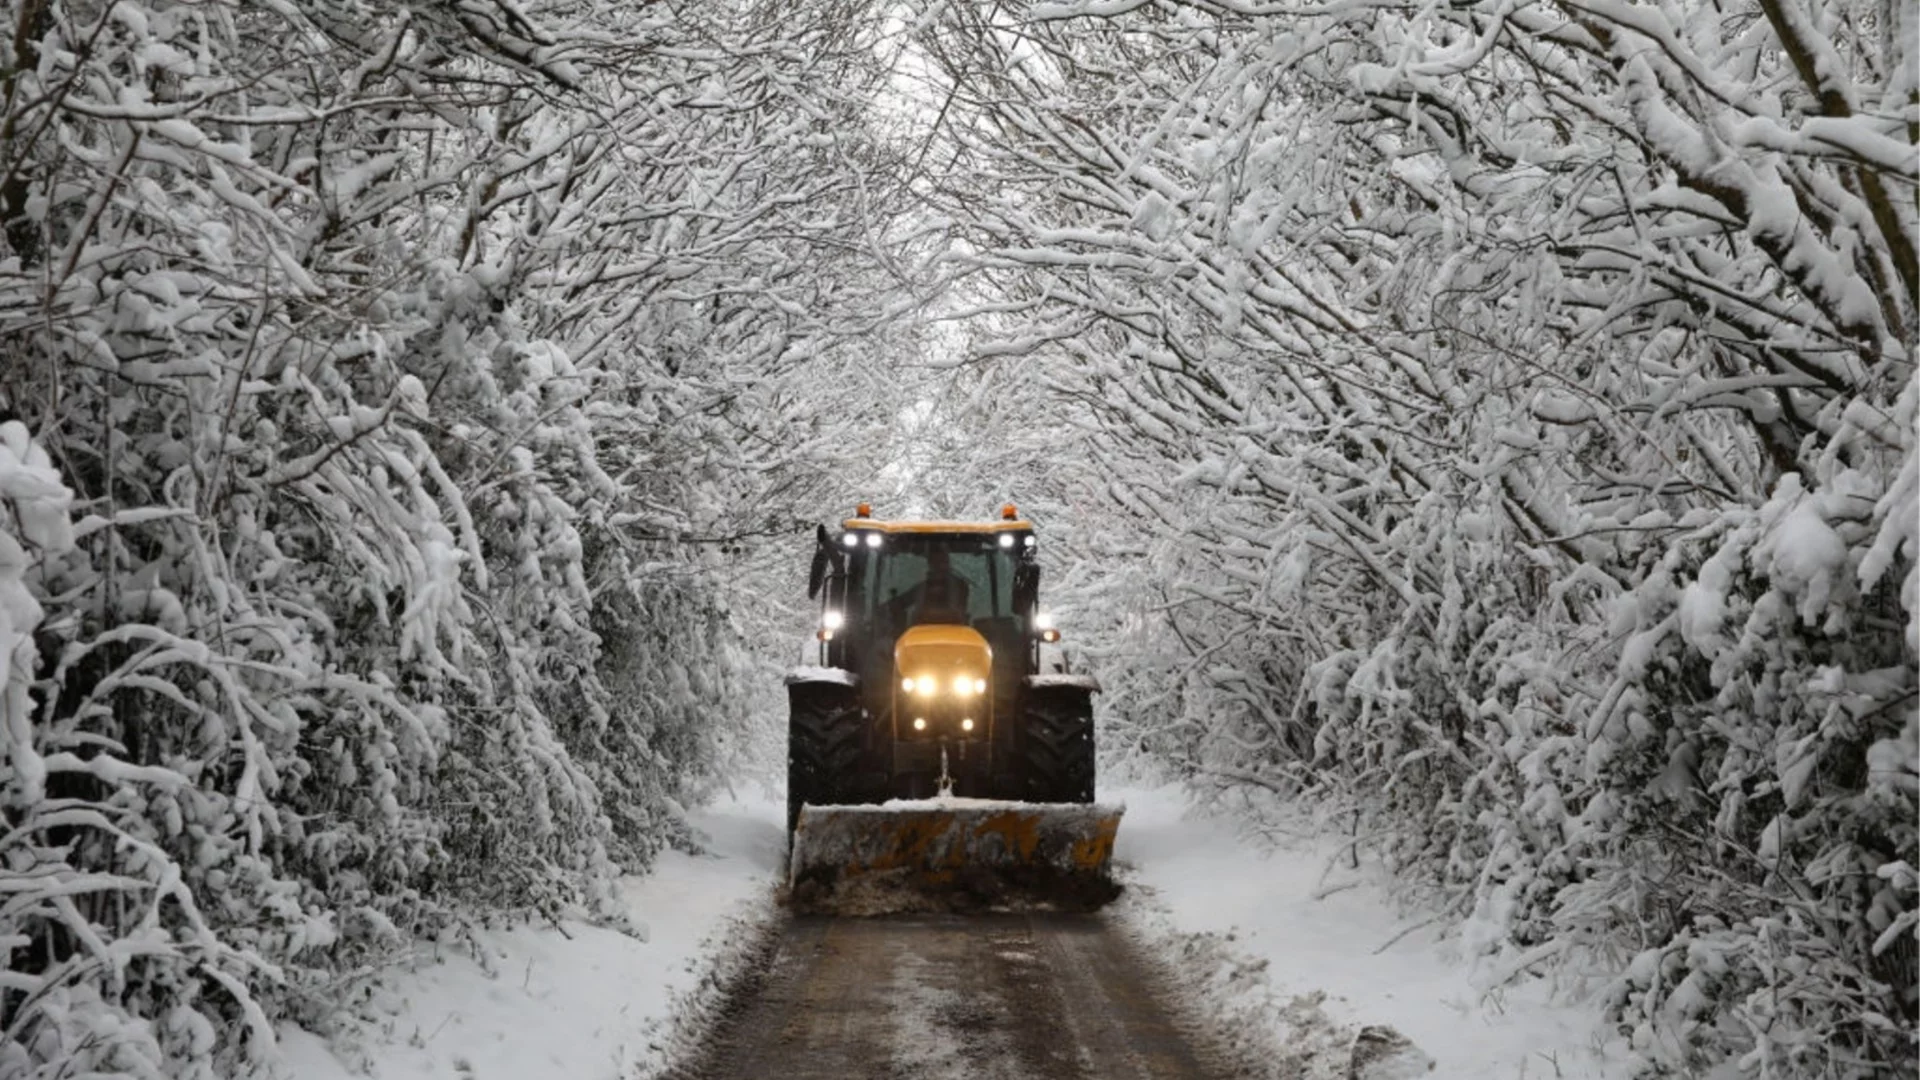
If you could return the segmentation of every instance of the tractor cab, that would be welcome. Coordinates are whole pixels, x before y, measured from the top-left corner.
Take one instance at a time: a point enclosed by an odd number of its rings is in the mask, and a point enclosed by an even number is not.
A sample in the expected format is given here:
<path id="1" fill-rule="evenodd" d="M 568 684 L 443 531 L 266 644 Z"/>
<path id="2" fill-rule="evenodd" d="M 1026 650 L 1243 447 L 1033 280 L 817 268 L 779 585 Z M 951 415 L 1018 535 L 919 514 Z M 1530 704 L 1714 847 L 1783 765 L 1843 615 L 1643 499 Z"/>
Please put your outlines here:
<path id="1" fill-rule="evenodd" d="M 1044 618 L 1036 610 L 1039 576 L 1034 533 L 1009 504 L 996 522 L 887 522 L 874 519 L 864 503 L 855 517 L 845 520 L 837 536 L 822 526 L 818 532 L 809 595 L 820 600 L 820 664 L 854 671 L 870 682 L 890 682 L 893 647 L 913 627 L 935 625 L 968 627 L 983 637 L 999 660 L 1000 673 L 1016 678 L 1033 672 Z"/>

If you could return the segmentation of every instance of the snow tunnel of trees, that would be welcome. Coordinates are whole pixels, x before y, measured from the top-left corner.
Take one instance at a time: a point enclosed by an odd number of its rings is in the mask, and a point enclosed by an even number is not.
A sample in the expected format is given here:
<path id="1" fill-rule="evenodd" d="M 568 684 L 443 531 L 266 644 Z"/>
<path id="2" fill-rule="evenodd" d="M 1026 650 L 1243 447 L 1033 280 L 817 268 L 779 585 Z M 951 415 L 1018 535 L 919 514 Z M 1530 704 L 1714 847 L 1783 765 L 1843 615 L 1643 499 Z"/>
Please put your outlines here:
<path id="1" fill-rule="evenodd" d="M 1107 763 L 1311 804 L 1522 968 L 1576 959 L 1614 972 L 1604 1002 L 1653 1075 L 1842 1076 L 1915 1068 L 1920 860 L 1920 458 L 1916 458 L 1920 13 L 1903 0 L 1300 0 L 745 0 L 596 4 L 567 0 L 10 0 L 0 47 L 0 812 L 0 1076 L 224 1076 L 267 1052 L 281 1018 L 322 1029 L 354 1007 L 351 986 L 394 942 L 490 919 L 611 910 L 612 884 L 685 836 L 680 807 L 774 771 L 783 734 L 778 671 L 799 657 L 808 530 L 866 498 L 886 512 L 976 517 L 1011 499 L 1045 531 L 1053 601 L 1104 695 Z"/>

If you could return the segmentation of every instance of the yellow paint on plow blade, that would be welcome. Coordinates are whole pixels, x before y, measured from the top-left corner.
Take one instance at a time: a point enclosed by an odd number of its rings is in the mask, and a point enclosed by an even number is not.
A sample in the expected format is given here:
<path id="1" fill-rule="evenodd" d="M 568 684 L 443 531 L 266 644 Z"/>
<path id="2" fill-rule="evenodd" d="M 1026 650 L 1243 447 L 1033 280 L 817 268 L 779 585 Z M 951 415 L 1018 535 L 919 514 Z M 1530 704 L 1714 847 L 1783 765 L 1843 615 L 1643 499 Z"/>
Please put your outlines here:
<path id="1" fill-rule="evenodd" d="M 794 841 L 790 878 L 795 891 L 816 895 L 867 882 L 885 881 L 889 887 L 932 893 L 957 890 L 973 893 L 983 905 L 1014 897 L 1043 904 L 1057 900 L 1072 906 L 1099 906 L 1087 897 L 1111 897 L 1110 864 L 1122 807 L 1096 804 L 1035 804 L 969 800 L 931 800 L 870 806 L 804 807 Z"/>

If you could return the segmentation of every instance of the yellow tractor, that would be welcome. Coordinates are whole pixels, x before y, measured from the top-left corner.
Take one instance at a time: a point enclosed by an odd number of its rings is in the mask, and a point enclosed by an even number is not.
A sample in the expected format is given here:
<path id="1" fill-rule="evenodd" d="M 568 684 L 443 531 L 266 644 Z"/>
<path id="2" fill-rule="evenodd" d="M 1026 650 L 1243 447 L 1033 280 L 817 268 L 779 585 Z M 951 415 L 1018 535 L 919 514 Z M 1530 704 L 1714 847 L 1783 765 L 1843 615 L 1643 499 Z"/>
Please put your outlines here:
<path id="1" fill-rule="evenodd" d="M 789 672 L 788 817 L 792 895 L 799 906 L 846 910 L 849 895 L 889 897 L 879 909 L 1034 902 L 1057 907 L 1095 907 L 1116 893 L 1108 871 L 1121 809 L 1096 804 L 1092 695 L 1099 687 L 1090 676 L 1040 669 L 1061 634 L 1041 608 L 1035 532 L 1010 504 L 988 522 L 878 520 L 864 503 L 837 531 L 818 527 L 808 595 L 819 601 L 818 663 Z"/>

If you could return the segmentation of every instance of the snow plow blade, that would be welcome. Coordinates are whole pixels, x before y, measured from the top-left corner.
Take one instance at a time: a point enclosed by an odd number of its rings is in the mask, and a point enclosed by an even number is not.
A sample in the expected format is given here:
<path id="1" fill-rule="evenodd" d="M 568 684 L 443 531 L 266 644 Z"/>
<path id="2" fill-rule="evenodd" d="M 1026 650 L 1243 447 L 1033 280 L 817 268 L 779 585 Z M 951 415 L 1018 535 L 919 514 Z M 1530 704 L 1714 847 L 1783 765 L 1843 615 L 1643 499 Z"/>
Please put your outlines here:
<path id="1" fill-rule="evenodd" d="M 867 805 L 804 807 L 800 812 L 791 850 L 789 898 L 796 910 L 854 915 L 1012 908 L 1086 911 L 1100 907 L 1118 895 L 1109 864 L 1123 807 L 1098 804 L 1042 804 L 952 798 Z"/>

